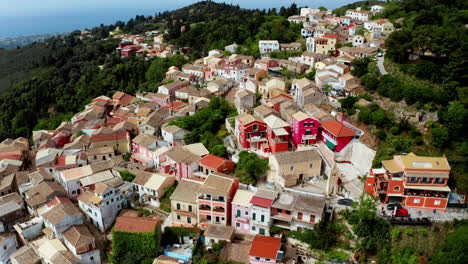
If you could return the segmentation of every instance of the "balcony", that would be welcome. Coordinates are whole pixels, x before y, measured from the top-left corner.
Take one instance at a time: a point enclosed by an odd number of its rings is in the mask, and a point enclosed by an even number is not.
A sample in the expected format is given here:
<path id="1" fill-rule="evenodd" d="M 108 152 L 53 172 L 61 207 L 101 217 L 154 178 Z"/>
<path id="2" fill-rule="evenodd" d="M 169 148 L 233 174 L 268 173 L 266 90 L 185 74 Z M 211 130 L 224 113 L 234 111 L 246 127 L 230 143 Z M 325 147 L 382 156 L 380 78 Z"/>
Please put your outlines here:
<path id="1" fill-rule="evenodd" d="M 226 202 L 223 196 L 217 196 L 219 197 L 213 196 L 209 196 L 205 194 L 202 194 L 198 196 L 199 201 L 200 200 L 207 201 L 218 202 L 222 202 L 222 203 Z"/>
<path id="2" fill-rule="evenodd" d="M 433 198 L 448 198 L 448 194 L 450 193 L 441 192 L 429 191 L 423 191 L 409 190 L 405 190 L 405 191 L 404 195 L 407 196 L 428 197 Z"/>
<path id="3" fill-rule="evenodd" d="M 251 137 L 247 139 L 247 141 L 256 143 L 257 142 L 265 142 L 268 140 L 264 137 L 258 136 L 253 136 L 255 137 Z"/>
<path id="4" fill-rule="evenodd" d="M 290 223 L 292 220 L 292 215 L 288 215 L 278 214 L 276 215 L 272 215 L 271 218 L 272 219 L 281 221 Z"/>
<path id="5" fill-rule="evenodd" d="M 200 207 L 199 205 L 199 210 L 202 211 L 211 211 L 211 207 L 206 205 L 201 205 Z"/>
<path id="6" fill-rule="evenodd" d="M 224 213 L 225 213 L 225 209 L 221 207 L 215 207 L 213 210 L 213 212 Z"/>
<path id="7" fill-rule="evenodd" d="M 305 135 L 307 134 L 303 135 L 302 139 L 305 140 L 311 140 L 316 139 L 316 135 L 311 134 L 309 135 Z"/>

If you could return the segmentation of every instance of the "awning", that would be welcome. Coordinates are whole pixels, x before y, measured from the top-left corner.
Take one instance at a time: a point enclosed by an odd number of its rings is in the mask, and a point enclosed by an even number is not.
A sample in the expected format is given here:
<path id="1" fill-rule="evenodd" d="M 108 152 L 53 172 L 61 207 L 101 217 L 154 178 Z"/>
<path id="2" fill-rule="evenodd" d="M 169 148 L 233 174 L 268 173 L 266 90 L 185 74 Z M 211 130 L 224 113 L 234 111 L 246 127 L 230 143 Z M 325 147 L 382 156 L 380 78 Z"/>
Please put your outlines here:
<path id="1" fill-rule="evenodd" d="M 332 150 L 336 149 L 335 148 L 335 145 L 331 142 L 329 141 L 327 141 L 325 142 L 328 147 Z"/>
<path id="2" fill-rule="evenodd" d="M 419 190 L 436 191 L 447 192 L 451 192 L 451 189 L 447 186 L 432 186 L 428 185 L 422 186 L 417 186 L 405 185 L 404 188 L 407 189 Z"/>

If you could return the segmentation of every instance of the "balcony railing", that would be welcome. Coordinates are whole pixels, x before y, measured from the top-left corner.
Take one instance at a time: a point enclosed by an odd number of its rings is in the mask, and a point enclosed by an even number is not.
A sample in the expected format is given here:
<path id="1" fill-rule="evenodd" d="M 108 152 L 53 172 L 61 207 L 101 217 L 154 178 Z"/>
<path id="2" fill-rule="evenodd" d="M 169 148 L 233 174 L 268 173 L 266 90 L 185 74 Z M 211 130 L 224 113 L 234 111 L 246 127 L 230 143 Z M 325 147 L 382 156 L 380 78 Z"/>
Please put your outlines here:
<path id="1" fill-rule="evenodd" d="M 311 134 L 309 135 L 303 135 L 302 139 L 305 140 L 307 140 L 316 139 L 316 135 Z"/>
<path id="2" fill-rule="evenodd" d="M 225 211 L 225 209 L 221 207 L 216 207 L 213 209 L 213 213 L 214 212 L 224 213 Z"/>
<path id="3" fill-rule="evenodd" d="M 251 137 L 247 139 L 248 141 L 253 142 L 263 142 L 268 140 L 264 137 L 256 136 L 252 137 Z"/>
<path id="4" fill-rule="evenodd" d="M 440 198 L 446 198 L 448 197 L 448 193 L 436 192 L 423 192 L 407 191 L 406 193 L 405 191 L 405 196 L 412 196 L 423 197 Z"/>

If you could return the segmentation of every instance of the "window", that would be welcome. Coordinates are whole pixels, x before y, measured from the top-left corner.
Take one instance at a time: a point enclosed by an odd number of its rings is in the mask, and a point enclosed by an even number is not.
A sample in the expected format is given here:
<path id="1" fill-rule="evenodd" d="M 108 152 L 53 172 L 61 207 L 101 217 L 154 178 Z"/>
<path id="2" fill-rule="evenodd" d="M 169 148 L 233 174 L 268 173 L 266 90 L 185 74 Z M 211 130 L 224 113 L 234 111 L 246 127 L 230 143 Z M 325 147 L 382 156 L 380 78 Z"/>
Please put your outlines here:
<path id="1" fill-rule="evenodd" d="M 254 221 L 255 219 L 256 221 L 256 213 L 253 213 L 253 217 L 252 215 Z"/>
<path id="2" fill-rule="evenodd" d="M 268 258 L 266 258 L 265 261 L 270 261 L 270 259 Z"/>
<path id="3" fill-rule="evenodd" d="M 261 215 L 261 222 L 264 222 L 265 220 L 265 216 L 263 215 Z"/>
<path id="4" fill-rule="evenodd" d="M 393 191 L 400 191 L 400 186 L 394 186 Z"/>
<path id="5" fill-rule="evenodd" d="M 238 209 L 236 212 L 236 216 L 239 217 L 241 216 L 241 211 Z"/>
<path id="6" fill-rule="evenodd" d="M 247 211 L 245 211 L 245 215 L 248 216 L 249 214 L 249 212 Z"/>
<path id="7" fill-rule="evenodd" d="M 443 183 L 445 181 L 441 178 L 435 178 L 434 181 L 434 183 L 439 184 Z"/>
<path id="8" fill-rule="evenodd" d="M 187 217 L 187 223 L 189 224 L 193 223 L 192 222 L 190 217 Z"/>
<path id="9" fill-rule="evenodd" d="M 177 220 L 180 220 L 181 218 L 181 216 L 180 215 L 176 215 Z"/>
<path id="10" fill-rule="evenodd" d="M 109 205 L 109 201 L 106 201 L 106 205 Z"/>
<path id="11" fill-rule="evenodd" d="M 191 204 L 190 206 L 189 204 L 188 209 L 189 210 L 187 211 L 192 212 L 193 209 Z"/>
<path id="12" fill-rule="evenodd" d="M 292 172 L 294 170 L 294 166 L 291 166 L 290 169 Z"/>
<path id="13" fill-rule="evenodd" d="M 111 202 L 114 202 L 114 198 L 111 198 Z"/>
<path id="14" fill-rule="evenodd" d="M 254 131 L 258 130 L 258 125 L 253 125 L 252 128 Z"/>
<path id="15" fill-rule="evenodd" d="M 236 227 L 239 228 L 240 228 L 240 223 L 236 223 Z"/>
<path id="16" fill-rule="evenodd" d="M 441 201 L 440 200 L 436 200 L 435 202 L 434 200 L 434 205 L 440 205 L 441 203 Z"/>
<path id="17" fill-rule="evenodd" d="M 94 258 L 92 255 L 90 258 L 91 261 L 95 259 Z"/>
<path id="18" fill-rule="evenodd" d="M 180 210 L 180 205 L 179 202 L 176 206 L 177 210 Z"/>
<path id="19" fill-rule="evenodd" d="M 256 260 L 260 260 L 260 257 L 255 257 Z"/>
<path id="20" fill-rule="evenodd" d="M 312 162 L 310 165 L 311 170 L 313 167 L 314 167 Z"/>
<path id="21" fill-rule="evenodd" d="M 297 220 L 302 220 L 303 215 L 302 212 L 298 212 L 297 218 L 299 219 Z"/>

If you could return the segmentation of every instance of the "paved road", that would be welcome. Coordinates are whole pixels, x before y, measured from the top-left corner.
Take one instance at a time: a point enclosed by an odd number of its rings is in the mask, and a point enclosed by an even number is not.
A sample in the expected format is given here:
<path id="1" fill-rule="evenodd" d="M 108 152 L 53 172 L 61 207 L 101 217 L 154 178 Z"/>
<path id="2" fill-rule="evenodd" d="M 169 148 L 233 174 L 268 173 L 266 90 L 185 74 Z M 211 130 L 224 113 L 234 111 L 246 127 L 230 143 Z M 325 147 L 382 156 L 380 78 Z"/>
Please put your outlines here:
<path id="1" fill-rule="evenodd" d="M 385 54 L 382 55 L 384 56 L 378 57 L 377 58 L 377 65 L 381 74 L 381 75 L 385 75 L 388 74 L 388 73 L 385 68 L 383 62 L 384 62 L 384 58 Z"/>

